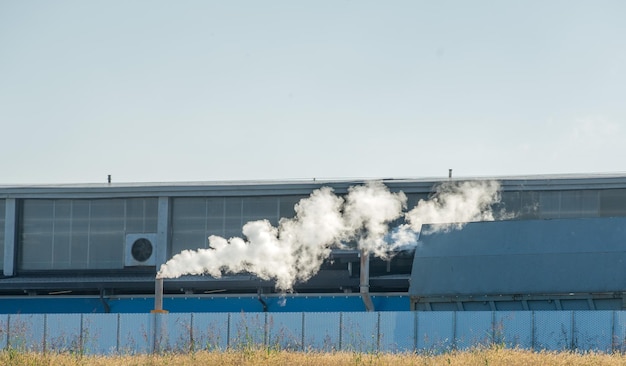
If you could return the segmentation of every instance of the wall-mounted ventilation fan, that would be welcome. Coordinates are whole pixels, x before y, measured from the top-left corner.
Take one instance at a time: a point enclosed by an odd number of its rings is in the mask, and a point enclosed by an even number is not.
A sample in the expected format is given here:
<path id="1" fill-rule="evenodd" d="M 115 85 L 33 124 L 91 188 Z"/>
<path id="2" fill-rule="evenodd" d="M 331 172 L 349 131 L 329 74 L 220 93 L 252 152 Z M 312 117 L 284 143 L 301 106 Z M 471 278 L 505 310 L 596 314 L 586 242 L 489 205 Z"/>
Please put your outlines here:
<path id="1" fill-rule="evenodd" d="M 152 233 L 143 233 L 139 234 L 126 234 L 126 245 L 125 266 L 155 266 L 156 240 L 156 234 Z"/>

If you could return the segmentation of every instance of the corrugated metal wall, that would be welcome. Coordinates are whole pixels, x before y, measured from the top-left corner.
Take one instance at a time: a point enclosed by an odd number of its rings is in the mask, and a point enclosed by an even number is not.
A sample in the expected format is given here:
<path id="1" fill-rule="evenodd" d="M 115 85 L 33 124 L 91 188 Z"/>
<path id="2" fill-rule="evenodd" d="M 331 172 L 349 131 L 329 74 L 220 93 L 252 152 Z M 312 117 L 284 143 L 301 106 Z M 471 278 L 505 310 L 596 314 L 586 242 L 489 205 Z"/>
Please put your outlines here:
<path id="1" fill-rule="evenodd" d="M 407 352 L 438 353 L 456 349 L 462 350 L 480 346 L 498 345 L 538 350 L 567 350 L 612 352 L 626 350 L 626 311 L 518 311 L 474 312 L 459 312 L 262 313 L 99 314 L 22 314 L 0 315 L 0 347 L 41 352 L 73 352 L 89 354 L 127 354 L 161 352 L 190 352 L 200 350 L 244 349 L 250 347 L 269 347 L 294 350 L 377 352 Z"/>
<path id="2" fill-rule="evenodd" d="M 626 290 L 626 217 L 566 219 L 483 222 L 468 223 L 462 230 L 420 235 L 420 244 L 416 248 L 412 270 L 409 295 L 424 297 L 465 295 L 470 296 L 529 294 L 555 294 L 621 292 Z"/>
<path id="3" fill-rule="evenodd" d="M 87 297 L 73 296 L 20 296 L 18 297 L 0 297 L 0 314 L 32 314 L 41 313 L 43 308 L 48 313 L 105 313 L 104 303 L 96 296 Z M 358 293 L 343 295 L 339 294 L 284 295 L 272 294 L 263 296 L 268 312 L 351 312 L 365 311 L 362 298 Z M 188 296 L 164 297 L 164 308 L 171 313 L 212 312 L 263 312 L 263 306 L 257 295 L 243 294 L 245 295 L 213 296 Z M 147 313 L 154 308 L 154 297 L 124 297 L 105 299 L 110 313 Z M 377 311 L 410 311 L 410 300 L 408 296 L 395 294 L 390 295 L 372 294 L 372 300 Z"/>

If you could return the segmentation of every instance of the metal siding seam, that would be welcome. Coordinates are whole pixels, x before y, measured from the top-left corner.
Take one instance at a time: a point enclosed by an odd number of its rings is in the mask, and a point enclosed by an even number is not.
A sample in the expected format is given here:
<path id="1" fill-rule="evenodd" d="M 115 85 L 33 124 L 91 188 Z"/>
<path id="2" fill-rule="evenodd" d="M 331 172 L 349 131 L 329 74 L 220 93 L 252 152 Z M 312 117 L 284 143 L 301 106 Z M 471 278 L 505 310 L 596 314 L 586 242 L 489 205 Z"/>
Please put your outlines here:
<path id="1" fill-rule="evenodd" d="M 4 235 L 4 253 L 3 274 L 6 276 L 13 276 L 15 273 L 16 260 L 15 258 L 17 242 L 18 242 L 17 228 L 18 218 L 18 203 L 15 198 L 7 198 L 5 201 Z"/>
<path id="2" fill-rule="evenodd" d="M 534 350 L 535 350 L 535 313 L 534 309 L 531 313 L 531 349 Z"/>
<path id="3" fill-rule="evenodd" d="M 381 312 L 379 310 L 377 313 L 377 335 L 376 346 L 377 352 L 380 352 L 380 341 L 381 337 L 380 328 Z"/>
<path id="4" fill-rule="evenodd" d="M 615 328 L 616 312 L 614 309 L 612 312 L 611 332 L 611 351 L 612 353 L 615 352 Z"/>
<path id="5" fill-rule="evenodd" d="M 575 311 L 571 311 L 571 327 L 570 336 L 571 334 L 570 349 L 573 350 L 576 344 L 576 343 L 574 339 L 575 333 Z"/>
<path id="6" fill-rule="evenodd" d="M 302 312 L 302 329 L 301 336 L 302 350 L 304 353 L 305 349 L 305 314 L 306 313 Z"/>
<path id="7" fill-rule="evenodd" d="M 79 339 L 79 350 L 80 354 L 83 354 L 84 352 L 84 339 L 83 335 L 84 327 L 83 329 L 84 324 L 83 321 L 84 321 L 83 317 L 83 313 L 81 313 L 80 316 L 80 320 Z"/>
<path id="8" fill-rule="evenodd" d="M 7 314 L 7 330 L 6 349 L 8 350 L 11 346 L 10 340 L 11 336 L 11 326 L 10 328 L 11 320 L 11 314 Z"/>
<path id="9" fill-rule="evenodd" d="M 418 332 L 419 321 L 418 320 L 418 314 L 419 314 L 416 310 L 414 313 L 413 311 L 414 316 L 413 333 L 413 351 L 416 352 L 417 350 L 417 345 L 419 333 Z"/>
<path id="10" fill-rule="evenodd" d="M 190 316 L 189 334 L 190 340 L 190 350 L 193 352 L 195 352 L 195 344 L 193 331 L 194 321 L 193 323 L 194 317 L 194 313 L 191 313 Z"/>
<path id="11" fill-rule="evenodd" d="M 228 313 L 227 316 L 227 340 L 226 349 L 230 349 L 230 339 L 231 321 L 231 313 Z"/>
<path id="12" fill-rule="evenodd" d="M 52 227 L 51 240 L 51 244 L 52 252 L 50 260 L 51 262 L 50 269 L 55 269 L 55 260 L 54 262 L 55 256 L 55 236 L 56 216 L 56 205 L 57 201 L 55 199 L 52 203 Z"/>
<path id="13" fill-rule="evenodd" d="M 453 350 L 456 350 L 457 346 L 457 311 L 453 312 L 453 327 L 452 346 Z"/>
<path id="14" fill-rule="evenodd" d="M 339 330 L 338 349 L 341 350 L 342 350 L 342 344 L 343 326 L 343 312 L 340 312 L 339 315 Z"/>
<path id="15" fill-rule="evenodd" d="M 268 341 L 269 333 L 268 314 L 266 311 L 264 314 L 265 319 L 264 320 L 264 346 L 268 347 L 269 339 Z"/>
<path id="16" fill-rule="evenodd" d="M 119 354 L 120 352 L 120 313 L 118 313 L 116 319 L 117 324 L 116 325 L 116 334 L 117 332 L 116 341 L 116 353 Z"/>
<path id="17" fill-rule="evenodd" d="M 492 337 L 491 342 L 492 345 L 496 343 L 496 316 L 495 311 L 492 311 L 491 320 Z"/>
<path id="18" fill-rule="evenodd" d="M 43 344 L 43 353 L 46 354 L 47 348 L 47 340 L 46 342 L 47 334 L 47 314 L 43 314 Z"/>
<path id="19" fill-rule="evenodd" d="M 155 354 L 157 351 L 157 335 L 156 322 L 156 318 L 157 314 L 155 313 L 151 313 L 150 315 L 151 319 L 150 320 L 152 324 L 152 331 L 148 336 L 148 337 L 152 336 L 152 342 L 148 342 L 152 344 L 152 352 L 150 353 Z"/>

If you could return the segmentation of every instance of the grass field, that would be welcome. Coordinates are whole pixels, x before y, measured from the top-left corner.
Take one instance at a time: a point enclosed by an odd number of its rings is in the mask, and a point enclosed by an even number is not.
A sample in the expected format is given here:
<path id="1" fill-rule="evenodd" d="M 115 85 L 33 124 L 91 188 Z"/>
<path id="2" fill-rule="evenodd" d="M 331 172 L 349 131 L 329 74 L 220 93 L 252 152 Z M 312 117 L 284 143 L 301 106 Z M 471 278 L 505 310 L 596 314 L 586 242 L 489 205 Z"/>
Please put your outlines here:
<path id="1" fill-rule="evenodd" d="M 250 350 L 226 352 L 197 352 L 186 355 L 175 354 L 122 356 L 88 356 L 73 354 L 51 354 L 23 353 L 11 350 L 0 351 L 0 365 L 64 365 L 68 366 L 87 365 L 112 366 L 149 365 L 250 365 L 269 366 L 292 365 L 336 365 L 391 365 L 395 366 L 416 365 L 525 365 L 626 365 L 626 355 L 620 354 L 587 353 L 583 354 L 568 352 L 534 352 L 523 350 L 515 350 L 496 348 L 458 352 L 452 352 L 439 355 L 417 355 L 413 354 L 353 353 L 340 352 L 332 353 Z"/>

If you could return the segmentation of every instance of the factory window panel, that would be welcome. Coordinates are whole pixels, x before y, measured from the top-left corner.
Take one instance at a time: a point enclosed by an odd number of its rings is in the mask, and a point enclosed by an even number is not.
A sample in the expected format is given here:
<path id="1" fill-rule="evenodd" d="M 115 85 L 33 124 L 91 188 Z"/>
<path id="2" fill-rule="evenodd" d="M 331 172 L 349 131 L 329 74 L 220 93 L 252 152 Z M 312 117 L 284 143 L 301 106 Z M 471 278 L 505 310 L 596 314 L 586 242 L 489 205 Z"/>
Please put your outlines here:
<path id="1" fill-rule="evenodd" d="M 308 196 L 279 196 L 279 218 L 293 218 L 295 215 L 295 205 L 302 199 Z"/>
<path id="2" fill-rule="evenodd" d="M 279 210 L 279 202 L 278 197 L 272 196 L 268 196 L 264 197 L 242 197 L 242 222 L 244 224 L 250 221 L 263 220 L 268 220 L 272 225 L 276 226 L 278 222 Z"/>
<path id="3" fill-rule="evenodd" d="M 523 219 L 535 219 L 539 218 L 540 206 L 540 196 L 539 192 L 529 191 L 520 191 L 520 209 L 519 214 L 516 218 Z"/>
<path id="4" fill-rule="evenodd" d="M 93 200 L 91 203 L 91 208 L 89 240 L 89 257 L 90 269 L 110 269 L 123 268 L 124 264 L 124 256 L 125 233 L 124 227 L 125 223 L 124 217 L 125 213 L 125 207 L 124 200 L 118 199 L 112 199 L 110 200 Z"/>
<path id="5" fill-rule="evenodd" d="M 87 200 L 73 200 L 71 210 L 70 258 L 71 268 L 74 269 L 89 269 L 89 242 L 90 220 L 90 209 L 91 203 Z"/>
<path id="6" fill-rule="evenodd" d="M 175 198 L 172 203 L 172 242 L 171 255 L 176 254 L 186 249 L 206 248 L 207 244 L 206 227 L 206 222 L 207 206 L 206 199 L 201 197 L 196 197 L 192 198 Z"/>
<path id="7" fill-rule="evenodd" d="M 224 236 L 225 221 L 224 208 L 225 203 L 223 197 L 212 197 L 206 199 L 207 209 L 207 228 L 205 242 L 210 235 Z"/>
<path id="8" fill-rule="evenodd" d="M 544 219 L 555 218 L 559 218 L 561 211 L 561 191 L 544 191 L 540 193 L 540 198 L 539 202 L 540 208 L 540 218 Z"/>
<path id="9" fill-rule="evenodd" d="M 407 210 L 410 210 L 417 206 L 421 200 L 425 201 L 429 199 L 429 195 L 425 193 L 408 193 L 410 194 L 406 194 L 407 198 Z"/>
<path id="10" fill-rule="evenodd" d="M 133 198 L 126 200 L 126 233 L 153 233 L 157 231 L 157 226 L 158 206 L 156 198 Z"/>
<path id="11" fill-rule="evenodd" d="M 0 270 L 2 270 L 4 266 L 3 267 L 4 261 L 4 248 L 5 242 L 4 244 L 5 228 L 5 217 L 6 207 L 5 200 L 0 200 Z"/>
<path id="12" fill-rule="evenodd" d="M 157 232 L 158 222 L 158 198 L 145 198 L 144 202 L 145 224 L 144 222 L 146 232 Z"/>
<path id="13" fill-rule="evenodd" d="M 197 231 L 205 232 L 206 220 L 206 199 L 199 197 L 197 198 L 177 198 L 173 200 L 172 217 L 172 221 L 173 229 L 178 232 Z"/>
<path id="14" fill-rule="evenodd" d="M 521 214 L 521 192 L 517 191 L 513 191 L 511 192 L 502 192 L 500 202 L 496 203 L 493 207 L 493 211 L 495 215 L 495 220 L 514 219 L 518 219 Z"/>
<path id="15" fill-rule="evenodd" d="M 582 201 L 580 191 L 561 191 L 560 194 L 560 207 L 559 218 L 572 218 L 581 217 L 582 205 Z"/>
<path id="16" fill-rule="evenodd" d="M 195 250 L 201 248 L 207 248 L 208 244 L 208 240 L 206 235 L 200 231 L 194 231 L 192 232 L 180 232 L 173 236 L 172 245 L 172 250 L 171 255 L 177 254 L 187 249 Z"/>
<path id="17" fill-rule="evenodd" d="M 19 268 L 29 270 L 43 270 L 52 268 L 53 228 L 54 200 L 29 200 L 23 200 L 22 212 L 21 231 L 18 258 Z"/>
<path id="18" fill-rule="evenodd" d="M 600 194 L 600 216 L 604 217 L 619 216 L 626 216 L 626 189 L 609 189 L 605 190 L 602 190 Z"/>
<path id="19" fill-rule="evenodd" d="M 53 206 L 54 210 L 53 233 L 52 238 L 53 242 L 52 255 L 52 269 L 70 269 L 71 267 L 71 215 L 72 205 L 70 200 L 56 200 Z"/>
<path id="20" fill-rule="evenodd" d="M 575 191 L 565 191 L 561 192 L 561 209 L 559 217 L 563 218 L 598 217 L 598 196 L 597 191 L 574 190 Z"/>
<path id="21" fill-rule="evenodd" d="M 225 226 L 224 230 L 225 238 L 236 237 L 242 237 L 242 227 L 244 223 L 242 220 L 242 201 L 241 197 L 226 197 L 224 203 L 225 201 Z"/>
<path id="22" fill-rule="evenodd" d="M 86 269 L 116 269 L 123 268 L 125 237 L 126 232 L 156 232 L 157 203 L 155 198 L 135 199 L 71 200 L 23 200 L 18 255 L 18 269 L 23 270 Z"/>
<path id="23" fill-rule="evenodd" d="M 581 211 L 582 217 L 598 217 L 600 213 L 600 191 L 596 190 L 582 190 L 581 193 Z"/>

